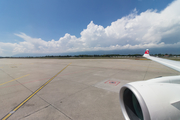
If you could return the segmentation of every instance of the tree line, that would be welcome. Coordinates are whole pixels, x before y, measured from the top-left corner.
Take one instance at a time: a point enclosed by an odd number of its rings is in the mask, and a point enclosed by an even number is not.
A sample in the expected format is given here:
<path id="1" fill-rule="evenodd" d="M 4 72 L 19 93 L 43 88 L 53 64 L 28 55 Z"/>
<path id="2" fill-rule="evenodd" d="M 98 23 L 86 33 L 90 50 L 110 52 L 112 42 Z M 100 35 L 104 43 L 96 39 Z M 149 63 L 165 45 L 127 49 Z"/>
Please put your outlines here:
<path id="1" fill-rule="evenodd" d="M 89 55 L 84 54 L 80 55 L 53 55 L 39 56 L 33 56 L 19 57 L 0 57 L 1 58 L 85 58 L 89 57 L 87 58 L 92 57 L 96 58 L 99 57 L 104 57 L 108 58 L 115 57 L 142 57 L 143 54 L 130 54 L 126 55 L 114 54 L 110 54 L 98 55 L 94 54 L 96 55 Z M 176 55 L 178 54 L 166 54 L 168 53 L 164 54 L 160 54 L 161 53 L 157 54 L 151 54 L 151 56 L 164 57 L 180 57 L 180 54 Z"/>

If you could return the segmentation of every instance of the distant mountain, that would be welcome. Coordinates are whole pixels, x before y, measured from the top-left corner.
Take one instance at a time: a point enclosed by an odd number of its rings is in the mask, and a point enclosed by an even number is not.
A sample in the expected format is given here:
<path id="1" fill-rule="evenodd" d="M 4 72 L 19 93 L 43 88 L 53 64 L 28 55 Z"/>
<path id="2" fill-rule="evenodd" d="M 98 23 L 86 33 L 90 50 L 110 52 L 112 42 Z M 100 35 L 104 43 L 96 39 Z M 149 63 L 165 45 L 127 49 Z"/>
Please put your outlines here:
<path id="1" fill-rule="evenodd" d="M 130 50 L 126 51 L 128 50 L 119 50 L 103 51 L 90 51 L 80 52 L 76 52 L 60 53 L 45 53 L 39 54 L 31 53 L 27 53 L 17 54 L 11 57 L 36 57 L 51 56 L 57 56 L 62 55 L 60 56 L 72 55 L 70 56 L 79 55 L 97 55 L 112 54 L 119 54 L 123 55 L 134 54 L 143 54 L 145 50 L 144 49 L 142 50 L 136 51 Z"/>
<path id="2" fill-rule="evenodd" d="M 46 54 L 42 54 L 30 53 L 22 53 L 14 55 L 11 57 L 35 57 L 46 56 Z"/>
<path id="3" fill-rule="evenodd" d="M 54 55 L 52 56 L 59 56 L 59 55 L 63 56 L 68 55 L 74 56 L 75 55 L 98 55 L 113 54 L 127 55 L 132 54 L 144 54 L 145 49 L 128 49 L 124 50 L 117 50 L 101 51 L 103 50 L 99 51 L 91 51 L 79 52 L 75 52 L 59 53 L 41 53 L 37 54 L 33 53 L 27 53 L 17 54 L 11 57 L 37 57 L 50 56 Z M 155 48 L 151 49 L 150 50 L 150 54 L 160 54 L 158 53 L 163 54 L 180 54 L 180 47 L 178 50 L 177 48 L 171 49 L 157 48 L 153 49 Z"/>

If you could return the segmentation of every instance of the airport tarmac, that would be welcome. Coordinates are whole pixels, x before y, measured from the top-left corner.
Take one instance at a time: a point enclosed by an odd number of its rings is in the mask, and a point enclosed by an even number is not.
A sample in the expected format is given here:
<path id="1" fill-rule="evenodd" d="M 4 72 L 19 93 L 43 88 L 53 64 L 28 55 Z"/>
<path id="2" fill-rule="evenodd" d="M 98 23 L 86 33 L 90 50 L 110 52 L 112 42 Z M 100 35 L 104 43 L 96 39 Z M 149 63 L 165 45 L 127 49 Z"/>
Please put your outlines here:
<path id="1" fill-rule="evenodd" d="M 124 120 L 120 107 L 119 100 L 119 90 L 121 86 L 127 83 L 141 80 L 145 80 L 161 76 L 167 76 L 180 75 L 180 73 L 173 70 L 158 63 L 148 60 L 113 59 L 0 59 L 0 119 L 7 116 L 9 113 L 8 120 Z M 44 83 L 48 83 L 45 86 Z"/>

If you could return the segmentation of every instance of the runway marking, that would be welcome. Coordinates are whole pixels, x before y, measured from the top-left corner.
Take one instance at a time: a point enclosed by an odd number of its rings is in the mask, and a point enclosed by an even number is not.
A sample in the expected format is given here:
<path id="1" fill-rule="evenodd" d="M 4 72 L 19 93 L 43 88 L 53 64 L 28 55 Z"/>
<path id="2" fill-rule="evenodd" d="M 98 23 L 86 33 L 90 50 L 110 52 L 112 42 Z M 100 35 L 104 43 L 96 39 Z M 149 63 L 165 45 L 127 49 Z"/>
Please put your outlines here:
<path id="1" fill-rule="evenodd" d="M 0 86 L 14 81 L 22 78 L 30 75 L 31 74 L 27 74 L 27 75 L 22 76 L 18 78 L 16 78 L 12 80 L 5 82 L 0 84 Z"/>
<path id="2" fill-rule="evenodd" d="M 98 88 L 104 89 L 105 90 L 114 92 L 119 93 L 120 88 L 125 84 L 129 82 L 130 81 L 124 80 L 123 80 L 111 78 L 110 80 L 107 79 L 95 84 L 96 85 L 92 85 Z"/>
<path id="3" fill-rule="evenodd" d="M 71 64 L 72 63 L 69 64 L 54 76 L 49 80 L 45 83 L 39 88 L 28 97 L 23 101 L 16 107 L 6 115 L 4 115 L 6 116 L 2 118 L 2 120 L 6 120 L 8 118 L 13 114 L 23 105 L 30 99 L 38 92 L 44 87 L 51 81 L 59 74 Z"/>
<path id="4" fill-rule="evenodd" d="M 111 84 L 115 86 L 117 86 L 120 82 L 119 81 L 109 80 L 103 83 L 107 84 Z"/>

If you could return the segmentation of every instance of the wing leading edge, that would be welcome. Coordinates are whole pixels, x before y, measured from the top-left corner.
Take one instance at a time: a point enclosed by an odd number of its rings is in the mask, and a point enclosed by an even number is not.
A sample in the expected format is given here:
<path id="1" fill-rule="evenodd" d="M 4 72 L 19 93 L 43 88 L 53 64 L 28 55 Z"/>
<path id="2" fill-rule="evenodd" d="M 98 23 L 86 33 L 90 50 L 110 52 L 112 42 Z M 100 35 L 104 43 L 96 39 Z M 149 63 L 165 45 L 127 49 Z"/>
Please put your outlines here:
<path id="1" fill-rule="evenodd" d="M 154 61 L 164 65 L 173 69 L 180 72 L 180 62 L 179 61 L 175 61 L 161 58 L 155 57 L 149 55 L 149 51 L 147 48 L 143 56 L 144 57 L 146 58 Z"/>

